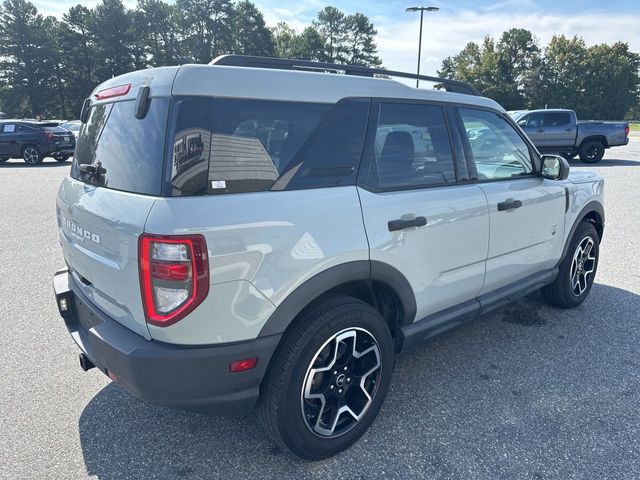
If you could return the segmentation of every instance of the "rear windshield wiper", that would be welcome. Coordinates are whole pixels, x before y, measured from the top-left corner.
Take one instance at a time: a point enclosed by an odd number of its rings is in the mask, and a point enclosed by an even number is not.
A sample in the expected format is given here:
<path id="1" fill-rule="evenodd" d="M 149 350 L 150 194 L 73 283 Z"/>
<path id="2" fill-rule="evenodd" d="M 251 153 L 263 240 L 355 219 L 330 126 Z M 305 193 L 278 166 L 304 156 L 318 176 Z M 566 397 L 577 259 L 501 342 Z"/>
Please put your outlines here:
<path id="1" fill-rule="evenodd" d="M 94 164 L 83 164 L 78 167 L 80 171 L 87 174 L 91 177 L 96 176 L 98 177 L 106 173 L 106 169 L 102 167 L 100 160 Z"/>

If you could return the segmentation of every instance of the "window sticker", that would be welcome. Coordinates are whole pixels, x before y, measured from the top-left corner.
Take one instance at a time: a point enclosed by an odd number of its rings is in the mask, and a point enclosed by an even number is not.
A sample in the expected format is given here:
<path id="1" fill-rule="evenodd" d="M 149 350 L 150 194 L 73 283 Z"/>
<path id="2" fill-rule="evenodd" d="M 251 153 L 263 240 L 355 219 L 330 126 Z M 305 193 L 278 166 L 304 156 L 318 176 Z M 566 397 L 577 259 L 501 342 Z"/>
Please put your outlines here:
<path id="1" fill-rule="evenodd" d="M 226 189 L 226 181 L 222 180 L 212 180 L 211 183 L 211 188 L 214 189 Z"/>
<path id="2" fill-rule="evenodd" d="M 4 133 L 14 133 L 15 131 L 15 125 L 11 124 L 5 124 L 4 127 Z"/>

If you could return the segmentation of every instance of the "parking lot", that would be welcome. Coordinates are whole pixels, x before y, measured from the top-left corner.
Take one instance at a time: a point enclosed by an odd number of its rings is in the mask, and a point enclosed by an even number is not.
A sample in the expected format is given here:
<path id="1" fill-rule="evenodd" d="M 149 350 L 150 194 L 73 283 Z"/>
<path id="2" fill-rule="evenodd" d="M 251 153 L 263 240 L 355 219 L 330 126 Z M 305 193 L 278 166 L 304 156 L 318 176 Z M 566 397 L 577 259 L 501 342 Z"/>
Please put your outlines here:
<path id="1" fill-rule="evenodd" d="M 78 351 L 57 314 L 50 278 L 63 263 L 55 225 L 55 194 L 70 165 L 48 159 L 39 167 L 29 167 L 17 159 L 0 165 L 0 197 L 2 206 L 0 308 L 2 312 L 0 346 L 0 478 L 97 478 L 101 479 L 194 478 L 344 478 L 529 479 L 640 478 L 640 138 L 635 137 L 629 146 L 608 150 L 601 164 L 587 167 L 605 176 L 607 217 L 598 275 L 590 297 L 578 308 L 568 311 L 549 308 L 535 294 L 407 352 L 398 359 L 392 386 L 379 418 L 359 443 L 341 455 L 322 462 L 306 463 L 281 451 L 265 436 L 254 413 L 241 418 L 208 417 L 147 405 L 128 394 L 96 369 L 84 374 L 78 364 Z M 571 168 L 587 168 L 578 162 Z"/>

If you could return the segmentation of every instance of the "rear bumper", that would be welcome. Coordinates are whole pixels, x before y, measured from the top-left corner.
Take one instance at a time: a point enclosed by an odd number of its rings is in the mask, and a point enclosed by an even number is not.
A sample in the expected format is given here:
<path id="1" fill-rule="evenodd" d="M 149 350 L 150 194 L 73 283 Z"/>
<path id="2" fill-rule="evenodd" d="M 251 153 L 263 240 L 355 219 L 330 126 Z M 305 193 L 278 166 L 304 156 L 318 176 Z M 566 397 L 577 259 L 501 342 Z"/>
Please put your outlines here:
<path id="1" fill-rule="evenodd" d="M 210 346 L 182 346 L 147 340 L 123 326 L 99 310 L 87 300 L 78 289 L 73 289 L 74 280 L 65 268 L 54 275 L 54 288 L 59 310 L 61 297 L 67 300 L 68 310 L 60 313 L 70 334 L 82 352 L 100 369 L 137 397 L 150 403 L 191 411 L 222 414 L 241 414 L 252 410 L 256 405 L 259 393 L 259 387 L 269 362 L 280 339 L 280 334 L 250 341 Z M 254 357 L 259 359 L 255 369 L 239 373 L 229 373 L 229 362 Z"/>

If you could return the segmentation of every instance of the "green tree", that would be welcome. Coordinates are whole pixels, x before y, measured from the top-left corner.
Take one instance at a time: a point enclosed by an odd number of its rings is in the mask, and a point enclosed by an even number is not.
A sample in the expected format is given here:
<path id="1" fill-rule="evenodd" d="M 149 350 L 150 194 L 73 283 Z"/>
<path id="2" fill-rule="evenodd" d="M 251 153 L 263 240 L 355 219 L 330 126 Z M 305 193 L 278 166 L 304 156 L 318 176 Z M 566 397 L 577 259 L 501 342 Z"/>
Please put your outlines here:
<path id="1" fill-rule="evenodd" d="M 234 9 L 233 32 L 233 43 L 232 52 L 237 54 L 267 56 L 273 56 L 275 53 L 274 40 L 271 32 L 266 26 L 262 13 L 258 10 L 254 4 L 247 0 L 243 0 L 236 4 Z"/>
<path id="2" fill-rule="evenodd" d="M 131 14 L 125 7 L 122 0 L 103 0 L 94 9 L 92 17 L 91 28 L 96 50 L 96 56 L 100 59 L 96 66 L 97 74 L 101 81 L 133 70 L 137 67 L 143 67 L 144 63 L 140 59 L 136 48 L 138 44 L 133 25 L 133 19 Z"/>
<path id="3" fill-rule="evenodd" d="M 0 23 L 3 27 L 0 31 L 0 82 L 3 86 L 3 97 L 2 102 L 8 113 L 18 116 L 26 116 L 45 115 L 51 111 L 51 105 L 60 94 L 54 90 L 59 86 L 59 60 L 56 39 L 52 34 L 57 28 L 57 23 L 54 17 L 42 17 L 32 3 L 24 0 L 6 0 L 0 9 Z M 57 101 L 64 100 L 58 97 Z"/>
<path id="4" fill-rule="evenodd" d="M 138 33 L 139 48 L 142 52 L 147 66 L 163 66 L 181 63 L 179 43 L 177 36 L 177 14 L 175 6 L 168 4 L 161 0 L 139 0 L 135 12 L 134 25 Z"/>
<path id="5" fill-rule="evenodd" d="M 377 47 L 375 41 L 375 37 L 377 33 L 372 23 L 367 16 L 361 13 L 356 13 L 345 18 L 346 35 L 345 44 L 347 51 L 347 63 L 352 65 L 373 66 L 379 66 L 383 63 L 377 55 Z"/>
<path id="6" fill-rule="evenodd" d="M 180 34 L 185 60 L 200 63 L 207 63 L 219 55 L 231 52 L 233 45 L 233 23 L 234 11 L 233 4 L 228 0 L 177 0 L 176 8 L 181 14 L 179 24 Z"/>
<path id="7" fill-rule="evenodd" d="M 332 6 L 327 6 L 318 13 L 317 20 L 313 21 L 313 25 L 318 32 L 325 40 L 324 53 L 322 60 L 331 63 L 344 63 L 347 59 L 347 48 L 345 43 L 347 32 L 347 22 L 344 13 Z"/>

